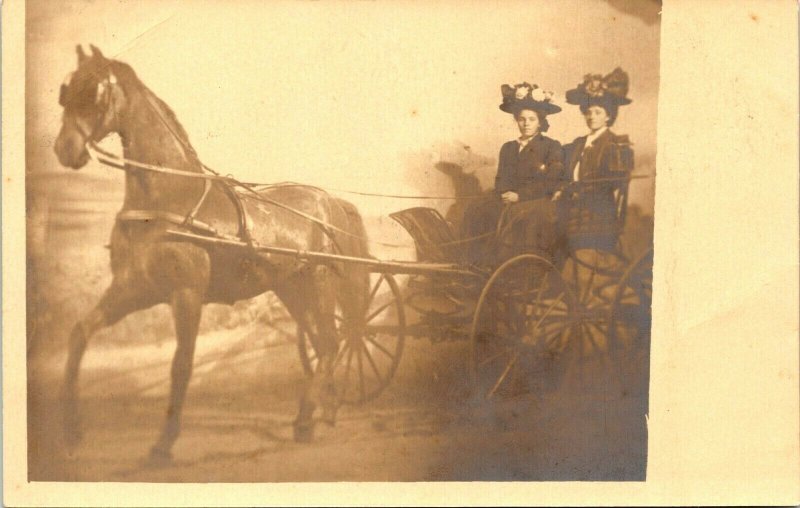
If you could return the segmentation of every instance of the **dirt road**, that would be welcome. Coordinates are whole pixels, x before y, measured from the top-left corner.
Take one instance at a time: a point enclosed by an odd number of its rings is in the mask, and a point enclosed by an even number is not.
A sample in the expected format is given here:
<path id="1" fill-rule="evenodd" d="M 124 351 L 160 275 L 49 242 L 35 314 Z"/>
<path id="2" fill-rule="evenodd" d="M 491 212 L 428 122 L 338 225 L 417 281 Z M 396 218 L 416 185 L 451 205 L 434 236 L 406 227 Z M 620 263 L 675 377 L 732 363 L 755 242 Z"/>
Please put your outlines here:
<path id="1" fill-rule="evenodd" d="M 583 383 L 568 382 L 557 392 L 527 395 L 488 406 L 471 407 L 466 396 L 466 343 L 455 342 L 433 345 L 423 339 L 409 341 L 397 376 L 385 394 L 362 407 L 342 407 L 336 427 L 319 424 L 313 444 L 294 443 L 291 424 L 296 410 L 297 395 L 304 378 L 294 344 L 287 341 L 265 342 L 257 329 L 245 328 L 201 336 L 194 375 L 184 413 L 183 431 L 174 448 L 174 463 L 162 468 L 143 467 L 142 460 L 156 438 L 165 412 L 172 342 L 138 348 L 90 349 L 82 373 L 83 444 L 70 455 L 61 447 L 56 397 L 62 357 L 40 364 L 31 375 L 29 423 L 30 480 L 95 481 L 206 482 L 365 481 L 500 480 L 644 480 L 646 459 L 645 399 L 640 390 L 627 395 L 590 368 L 584 372 Z"/>

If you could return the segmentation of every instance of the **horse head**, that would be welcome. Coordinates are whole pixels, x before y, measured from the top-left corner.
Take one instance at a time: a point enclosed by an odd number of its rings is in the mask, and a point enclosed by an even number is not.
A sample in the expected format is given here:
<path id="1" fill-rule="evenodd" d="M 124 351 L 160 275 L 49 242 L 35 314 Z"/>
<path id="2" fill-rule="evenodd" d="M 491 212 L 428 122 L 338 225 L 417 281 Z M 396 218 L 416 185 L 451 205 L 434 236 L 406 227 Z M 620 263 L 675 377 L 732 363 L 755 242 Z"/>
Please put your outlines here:
<path id="1" fill-rule="evenodd" d="M 54 150 L 61 164 L 74 169 L 81 169 L 90 160 L 85 143 L 100 141 L 110 133 L 118 130 L 118 111 L 124 105 L 125 95 L 115 72 L 118 62 L 105 58 L 98 48 L 91 45 L 91 54 L 87 55 L 81 46 L 77 45 L 78 65 L 76 70 L 67 75 L 60 89 L 59 103 L 64 109 L 61 128 L 55 143 Z"/>

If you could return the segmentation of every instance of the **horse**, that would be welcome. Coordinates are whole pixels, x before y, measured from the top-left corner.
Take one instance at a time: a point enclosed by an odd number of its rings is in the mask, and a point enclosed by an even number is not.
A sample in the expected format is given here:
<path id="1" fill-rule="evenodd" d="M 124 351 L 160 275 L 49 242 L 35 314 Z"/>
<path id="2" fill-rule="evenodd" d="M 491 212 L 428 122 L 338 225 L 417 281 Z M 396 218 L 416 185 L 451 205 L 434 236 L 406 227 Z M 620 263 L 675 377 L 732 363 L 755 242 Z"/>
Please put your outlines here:
<path id="1" fill-rule="evenodd" d="M 369 272 L 360 266 L 337 263 L 311 265 L 288 256 L 260 256 L 255 249 L 207 245 L 202 242 L 182 241 L 168 234 L 173 229 L 208 235 L 224 236 L 293 249 L 369 257 L 363 220 L 354 205 L 314 187 L 269 185 L 236 189 L 223 178 L 205 178 L 211 170 L 203 165 L 172 110 L 141 82 L 129 64 L 105 57 L 95 45 L 87 52 L 77 45 L 78 68 L 67 76 L 61 88 L 62 124 L 53 150 L 63 166 L 78 170 L 90 161 L 89 147 L 114 132 L 120 136 L 125 162 L 125 196 L 111 233 L 109 248 L 112 282 L 93 309 L 76 323 L 70 334 L 61 399 L 65 444 L 72 450 L 82 439 L 77 382 L 81 360 L 91 335 L 130 314 L 164 302 L 171 306 L 177 342 L 171 366 L 171 382 L 167 414 L 160 435 L 150 450 L 148 460 L 169 462 L 181 425 L 181 414 L 191 374 L 196 341 L 203 304 L 210 303 L 230 304 L 270 291 L 277 295 L 298 325 L 308 332 L 319 363 L 300 395 L 299 408 L 293 423 L 294 440 L 304 442 L 313 440 L 315 408 L 322 407 L 322 420 L 333 425 L 338 405 L 332 372 L 338 346 L 335 312 L 337 305 L 352 330 L 363 317 L 369 290 Z M 172 173 L 146 171 L 146 165 L 173 169 Z M 188 178 L 186 173 L 198 174 L 199 178 Z"/>

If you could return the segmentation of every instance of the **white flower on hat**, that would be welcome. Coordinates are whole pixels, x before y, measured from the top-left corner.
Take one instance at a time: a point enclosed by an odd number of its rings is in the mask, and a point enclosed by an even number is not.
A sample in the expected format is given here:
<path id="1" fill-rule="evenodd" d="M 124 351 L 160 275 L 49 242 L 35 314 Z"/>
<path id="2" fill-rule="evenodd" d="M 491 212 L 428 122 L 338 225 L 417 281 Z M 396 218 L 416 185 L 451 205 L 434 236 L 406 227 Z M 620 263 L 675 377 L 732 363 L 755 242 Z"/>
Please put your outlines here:
<path id="1" fill-rule="evenodd" d="M 515 95 L 516 100 L 520 100 L 524 99 L 531 90 L 530 87 L 524 85 L 516 88 Z"/>
<path id="2" fill-rule="evenodd" d="M 541 88 L 537 88 L 532 91 L 531 94 L 532 99 L 536 101 L 541 102 L 546 100 L 546 93 Z"/>
<path id="3" fill-rule="evenodd" d="M 546 91 L 545 93 L 544 91 L 545 98 L 544 96 L 544 101 L 550 102 L 554 96 L 554 92 L 550 91 Z"/>

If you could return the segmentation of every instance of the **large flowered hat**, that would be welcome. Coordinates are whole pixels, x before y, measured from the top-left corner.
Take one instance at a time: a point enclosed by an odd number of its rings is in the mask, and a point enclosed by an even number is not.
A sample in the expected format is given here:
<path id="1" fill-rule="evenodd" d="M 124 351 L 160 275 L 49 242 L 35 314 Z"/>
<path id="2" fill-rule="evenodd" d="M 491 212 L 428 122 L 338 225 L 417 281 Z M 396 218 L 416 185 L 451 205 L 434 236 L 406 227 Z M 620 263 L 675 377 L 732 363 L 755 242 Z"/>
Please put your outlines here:
<path id="1" fill-rule="evenodd" d="M 503 98 L 503 103 L 498 107 L 503 111 L 508 113 L 515 114 L 524 109 L 528 109 L 542 113 L 546 115 L 557 113 L 561 111 L 560 107 L 552 103 L 553 92 L 545 91 L 537 85 L 525 82 L 513 86 L 505 84 L 501 86 L 501 90 Z"/>
<path id="2" fill-rule="evenodd" d="M 618 67 L 605 77 L 599 74 L 585 74 L 583 82 L 573 89 L 566 92 L 566 102 L 583 108 L 595 105 L 607 107 L 615 110 L 618 106 L 630 104 L 632 101 L 627 96 L 629 85 L 628 74 Z"/>

